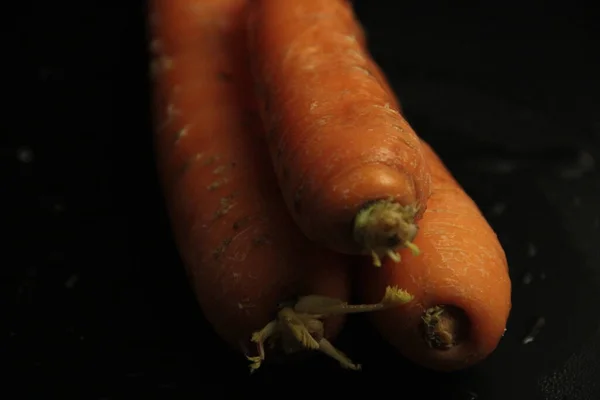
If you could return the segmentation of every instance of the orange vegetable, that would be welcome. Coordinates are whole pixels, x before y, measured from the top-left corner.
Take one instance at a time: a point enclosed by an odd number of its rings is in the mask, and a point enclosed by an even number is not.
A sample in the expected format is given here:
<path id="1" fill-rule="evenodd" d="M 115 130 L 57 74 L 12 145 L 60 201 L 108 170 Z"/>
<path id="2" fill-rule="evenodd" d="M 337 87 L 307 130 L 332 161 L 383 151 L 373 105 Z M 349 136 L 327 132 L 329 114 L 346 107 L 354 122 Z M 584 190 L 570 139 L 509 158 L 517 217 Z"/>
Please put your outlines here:
<path id="1" fill-rule="evenodd" d="M 487 357 L 497 346 L 504 332 L 511 307 L 511 286 L 505 254 L 495 234 L 471 198 L 466 194 L 430 147 L 423 142 L 422 147 L 432 174 L 433 192 L 426 211 L 420 223 L 420 233 L 415 242 L 424 252 L 419 258 L 404 253 L 401 265 L 385 265 L 381 269 L 365 271 L 361 277 L 361 290 L 365 300 L 372 298 L 388 285 L 399 285 L 414 295 L 414 300 L 400 310 L 394 309 L 371 315 L 373 322 L 382 335 L 404 355 L 415 362 L 429 368 L 448 371 L 468 367 Z"/>
<path id="2" fill-rule="evenodd" d="M 246 0 L 152 0 L 150 6 L 156 127 L 155 140 L 158 169 L 176 241 L 203 313 L 219 335 L 233 347 L 247 348 L 251 338 L 259 355 L 250 357 L 252 369 L 257 369 L 264 357 L 263 342 L 279 339 L 285 351 L 305 349 L 319 350 L 338 360 L 344 367 L 358 369 L 356 365 L 331 345 L 327 338 L 333 338 L 341 327 L 343 314 L 360 310 L 378 309 L 408 300 L 407 294 L 389 288 L 382 304 L 367 306 L 347 306 L 349 283 L 345 257 L 316 247 L 303 236 L 287 212 L 272 170 L 254 97 L 246 52 Z M 305 296 L 283 308 L 279 303 Z"/>
<path id="3" fill-rule="evenodd" d="M 271 157 L 286 204 L 296 222 L 307 237 L 333 250 L 348 254 L 371 254 L 376 265 L 380 265 L 380 258 L 387 256 L 398 261 L 396 249 L 405 246 L 418 251 L 411 243 L 417 233 L 416 221 L 424 212 L 430 192 L 430 176 L 416 135 L 405 119 L 400 115 L 398 103 L 379 69 L 365 47 L 363 33 L 348 0 L 254 0 L 249 20 L 250 34 L 249 46 L 252 57 L 253 70 Z"/>

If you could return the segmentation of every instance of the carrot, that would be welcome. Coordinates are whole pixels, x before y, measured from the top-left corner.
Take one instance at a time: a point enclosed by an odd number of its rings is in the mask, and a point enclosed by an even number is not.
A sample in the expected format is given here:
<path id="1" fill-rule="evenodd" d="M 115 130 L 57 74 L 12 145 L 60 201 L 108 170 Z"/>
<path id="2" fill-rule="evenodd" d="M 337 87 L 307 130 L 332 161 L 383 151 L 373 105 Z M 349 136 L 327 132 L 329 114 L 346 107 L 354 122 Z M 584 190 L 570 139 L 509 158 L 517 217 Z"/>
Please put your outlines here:
<path id="1" fill-rule="evenodd" d="M 234 348 L 243 349 L 253 344 L 258 355 L 249 355 L 251 371 L 257 369 L 265 357 L 263 344 L 270 341 L 286 350 L 317 349 L 339 361 L 345 368 L 360 368 L 329 343 L 341 328 L 344 313 L 355 312 L 357 307 L 347 305 L 349 286 L 345 257 L 316 247 L 306 239 L 295 225 L 283 203 L 269 160 L 260 119 L 256 114 L 256 102 L 251 90 L 252 86 L 245 46 L 246 0 L 153 0 L 150 5 L 154 87 L 155 143 L 158 170 L 176 242 L 202 311 L 217 333 Z M 404 292 L 390 287 L 380 305 L 357 306 L 364 311 L 388 307 L 411 299 Z M 299 297 L 298 301 L 280 309 L 279 303 Z"/>
<path id="2" fill-rule="evenodd" d="M 466 194 L 431 148 L 423 142 L 422 147 L 432 174 L 433 191 L 427 209 L 420 223 L 420 236 L 414 241 L 423 251 L 423 255 L 417 258 L 405 253 L 401 266 L 395 269 L 388 265 L 375 271 L 370 270 L 361 276 L 361 291 L 366 301 L 388 285 L 401 285 L 415 296 L 414 300 L 400 311 L 390 310 L 371 316 L 374 324 L 380 333 L 405 356 L 417 363 L 429 368 L 448 371 L 468 367 L 482 360 L 494 351 L 504 333 L 511 306 L 511 286 L 505 254 L 495 234 L 471 198 Z"/>
<path id="3" fill-rule="evenodd" d="M 304 234 L 312 240 L 340 253 L 372 255 L 375 266 L 380 264 L 380 258 L 388 256 L 399 262 L 396 249 L 407 246 L 417 254 L 418 249 L 411 243 L 417 233 L 416 222 L 424 212 L 430 192 L 430 177 L 416 134 L 399 112 L 399 105 L 382 73 L 368 52 L 362 31 L 349 2 L 342 0 L 255 0 L 249 20 L 249 46 L 252 56 L 252 68 L 271 157 L 287 207 Z"/>

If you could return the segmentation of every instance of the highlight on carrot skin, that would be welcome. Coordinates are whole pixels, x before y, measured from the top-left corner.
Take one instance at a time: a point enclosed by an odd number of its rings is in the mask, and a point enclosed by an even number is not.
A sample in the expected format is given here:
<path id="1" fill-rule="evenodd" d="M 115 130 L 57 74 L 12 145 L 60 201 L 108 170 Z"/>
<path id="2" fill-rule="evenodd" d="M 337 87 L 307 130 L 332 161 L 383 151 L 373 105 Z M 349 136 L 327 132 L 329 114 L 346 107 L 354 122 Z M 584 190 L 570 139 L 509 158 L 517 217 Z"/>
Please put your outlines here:
<path id="1" fill-rule="evenodd" d="M 342 368 L 358 371 L 362 366 L 355 363 L 343 353 L 334 347 L 332 343 L 324 337 L 324 327 L 323 320 L 336 315 L 379 311 L 408 303 L 414 297 L 404 290 L 395 287 L 387 286 L 384 297 L 377 303 L 372 304 L 350 305 L 338 299 L 315 295 L 302 296 L 293 306 L 283 306 L 277 314 L 277 318 L 252 335 L 251 341 L 256 344 L 258 355 L 254 356 L 246 356 L 251 363 L 249 367 L 252 374 L 260 367 L 265 359 L 265 343 L 274 347 L 278 341 L 285 352 L 294 352 L 304 350 L 319 351 L 339 362 Z"/>

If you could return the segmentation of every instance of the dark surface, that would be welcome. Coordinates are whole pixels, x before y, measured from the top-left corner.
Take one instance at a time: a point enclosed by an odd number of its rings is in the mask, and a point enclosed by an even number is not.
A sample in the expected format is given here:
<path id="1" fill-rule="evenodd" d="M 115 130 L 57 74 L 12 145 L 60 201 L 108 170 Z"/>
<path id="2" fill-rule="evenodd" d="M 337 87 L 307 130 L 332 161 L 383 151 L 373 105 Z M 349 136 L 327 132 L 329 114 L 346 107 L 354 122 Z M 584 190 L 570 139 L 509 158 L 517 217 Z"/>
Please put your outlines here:
<path id="1" fill-rule="evenodd" d="M 398 398 L 489 399 L 600 399 L 600 174 L 593 161 L 600 159 L 599 64 L 595 57 L 598 45 L 591 28 L 596 17 L 575 6 L 560 9 L 464 8 L 437 8 L 431 3 L 395 10 L 382 1 L 356 1 L 356 8 L 368 31 L 373 53 L 388 75 L 402 101 L 409 121 L 437 150 L 495 227 L 507 253 L 514 285 L 513 310 L 506 335 L 496 353 L 472 370 L 443 375 L 420 370 L 400 358 L 358 319 L 352 319 L 337 345 L 365 367 L 362 373 L 341 372 L 334 362 L 320 357 L 296 366 L 266 368 L 248 380 L 244 359 L 226 351 L 204 321 L 190 289 L 170 235 L 153 166 L 143 2 L 79 2 L 76 8 L 60 2 L 22 1 L 20 11 L 7 17 L 10 35 L 3 34 L 2 92 L 9 105 L 0 121 L 1 227 L 2 231 L 0 358 L 11 369 L 0 388 L 1 398 L 199 398 L 216 388 L 224 398 L 229 392 L 271 397 L 303 392 L 314 397 L 331 389 L 338 397 L 360 387 L 375 397 L 393 392 Z M 523 340 L 540 316 L 546 322 L 533 342 L 524 345 Z M 15 395 L 5 392 L 13 383 L 20 389 Z"/>

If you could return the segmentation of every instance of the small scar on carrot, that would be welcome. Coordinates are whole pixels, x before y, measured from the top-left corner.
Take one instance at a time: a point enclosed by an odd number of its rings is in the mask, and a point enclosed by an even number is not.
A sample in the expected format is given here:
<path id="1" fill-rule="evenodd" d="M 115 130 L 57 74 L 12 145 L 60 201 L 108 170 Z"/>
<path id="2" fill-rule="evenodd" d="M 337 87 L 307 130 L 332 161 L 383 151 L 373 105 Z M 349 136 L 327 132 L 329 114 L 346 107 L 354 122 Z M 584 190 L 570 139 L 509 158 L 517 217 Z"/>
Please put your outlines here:
<path id="1" fill-rule="evenodd" d="M 257 306 L 247 301 L 237 302 L 238 309 L 242 310 L 246 310 L 257 307 Z"/>
<path id="2" fill-rule="evenodd" d="M 208 166 L 213 164 L 221 158 L 217 155 L 213 155 L 205 159 L 204 160 L 202 163 L 203 166 Z"/>
<path id="3" fill-rule="evenodd" d="M 224 178 L 218 180 L 213 182 L 207 186 L 207 190 L 209 191 L 213 191 L 218 189 L 228 182 L 228 179 Z"/>
<path id="4" fill-rule="evenodd" d="M 213 170 L 213 174 L 218 175 L 223 173 L 227 168 L 227 166 L 225 165 L 221 165 Z"/>
<path id="5" fill-rule="evenodd" d="M 226 250 L 228 246 L 229 246 L 233 239 L 231 238 L 227 238 L 212 252 L 213 257 L 215 260 L 219 260 L 220 258 Z"/>
<path id="6" fill-rule="evenodd" d="M 184 126 L 184 127 L 178 130 L 175 135 L 175 143 L 176 143 L 188 134 L 189 127 L 188 126 Z"/>
<path id="7" fill-rule="evenodd" d="M 350 305 L 343 301 L 338 299 L 317 295 L 309 295 L 301 297 L 295 304 L 282 304 L 276 318 L 259 331 L 252 334 L 251 341 L 256 344 L 258 355 L 253 357 L 245 356 L 251 362 L 250 367 L 251 373 L 256 371 L 265 359 L 265 345 L 274 346 L 276 341 L 283 343 L 292 341 L 297 344 L 293 349 L 319 351 L 337 361 L 342 368 L 358 371 L 361 370 L 361 365 L 355 363 L 343 353 L 332 345 L 325 337 L 324 320 L 332 316 L 345 314 L 371 312 L 377 311 L 405 304 L 413 300 L 413 296 L 403 290 L 396 287 L 387 287 L 381 302 L 373 304 Z"/>
<path id="8" fill-rule="evenodd" d="M 220 199 L 220 204 L 219 208 L 215 213 L 213 218 L 217 219 L 227 214 L 227 212 L 233 208 L 235 204 L 233 201 L 233 195 L 229 195 L 231 196 L 227 196 Z"/>
<path id="9" fill-rule="evenodd" d="M 399 125 L 395 124 L 392 124 L 391 127 L 396 130 L 397 130 L 402 133 L 406 132 L 405 131 L 405 129 Z"/>
<path id="10" fill-rule="evenodd" d="M 352 68 L 362 72 L 366 75 L 370 77 L 374 78 L 374 75 L 370 69 L 359 65 L 356 65 Z"/>
<path id="11" fill-rule="evenodd" d="M 372 106 L 375 108 L 383 110 L 394 116 L 399 117 L 400 115 L 399 111 L 394 108 L 393 109 L 389 103 L 386 103 L 382 106 L 377 104 Z M 393 123 L 392 126 L 394 126 Z"/>
<path id="12" fill-rule="evenodd" d="M 435 306 L 426 310 L 422 317 L 422 330 L 424 339 L 430 348 L 441 350 L 448 350 L 458 345 L 464 341 L 468 334 L 470 326 L 470 322 L 465 312 L 459 308 L 452 306 Z"/>
<path id="13" fill-rule="evenodd" d="M 417 235 L 418 227 L 414 221 L 417 210 L 414 206 L 403 206 L 391 199 L 368 202 L 357 214 L 354 222 L 353 233 L 356 243 L 363 248 L 364 254 L 370 254 L 373 259 L 373 265 L 380 267 L 382 259 L 387 256 L 397 263 L 402 260 L 397 251 L 400 247 L 407 247 L 415 256 L 420 254 L 419 248 L 412 242 Z"/>
<path id="14" fill-rule="evenodd" d="M 243 227 L 247 225 L 250 219 L 250 217 L 249 216 L 245 216 L 235 221 L 232 226 L 233 230 L 236 231 L 240 230 Z"/>

